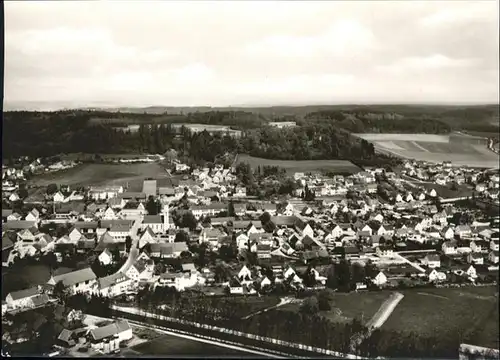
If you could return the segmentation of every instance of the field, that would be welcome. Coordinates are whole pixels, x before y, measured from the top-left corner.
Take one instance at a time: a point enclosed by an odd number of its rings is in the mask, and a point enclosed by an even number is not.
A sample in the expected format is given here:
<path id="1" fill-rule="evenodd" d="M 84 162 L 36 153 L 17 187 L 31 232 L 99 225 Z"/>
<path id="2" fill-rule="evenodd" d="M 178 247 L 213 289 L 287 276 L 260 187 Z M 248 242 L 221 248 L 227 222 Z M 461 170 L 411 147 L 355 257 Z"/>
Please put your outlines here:
<path id="1" fill-rule="evenodd" d="M 258 166 L 277 166 L 283 168 L 285 168 L 288 173 L 292 174 L 296 172 L 318 172 L 327 171 L 339 173 L 356 173 L 360 171 L 360 168 L 355 165 L 351 162 L 346 160 L 301 160 L 297 161 L 293 160 L 273 160 L 254 157 L 244 154 L 237 155 L 236 163 L 249 163 L 252 168 L 256 168 Z"/>
<path id="2" fill-rule="evenodd" d="M 488 149 L 482 145 L 469 143 L 464 135 L 464 141 L 450 141 L 450 136 L 423 134 L 353 134 L 357 136 L 373 143 L 377 151 L 384 153 L 393 155 L 404 158 L 433 162 L 451 161 L 453 165 L 466 165 L 474 167 L 482 167 L 486 168 L 498 166 L 498 155 Z"/>
<path id="3" fill-rule="evenodd" d="M 203 357 L 233 356 L 238 357 L 248 356 L 248 353 L 227 348 L 196 341 L 174 336 L 164 335 L 156 339 L 145 343 L 143 343 L 123 352 L 123 355 L 135 356 L 142 355 L 148 356 L 175 357 L 180 356 Z"/>
<path id="4" fill-rule="evenodd" d="M 438 289 L 428 289 L 401 291 L 405 296 L 381 329 L 390 329 L 402 332 L 415 332 L 428 335 L 433 335 L 451 332 L 461 332 L 466 334 L 466 342 L 476 345 L 490 347 L 498 349 L 499 328 L 498 287 L 493 286 L 489 287 L 473 287 Z"/>
<path id="5" fill-rule="evenodd" d="M 156 163 L 138 163 L 134 164 L 85 164 L 69 169 L 37 176 L 29 180 L 29 184 L 34 186 L 45 187 L 51 183 L 73 185 L 71 186 L 108 185 L 129 185 L 129 191 L 140 191 L 142 187 L 142 181 L 149 177 L 159 179 L 164 178 L 168 178 L 168 175 L 163 167 Z"/>
<path id="6" fill-rule="evenodd" d="M 329 311 L 325 311 L 319 312 L 325 317 L 334 322 L 349 322 L 356 318 L 360 320 L 365 324 L 369 322 L 379 309 L 385 300 L 389 298 L 391 292 L 368 292 L 356 293 L 334 293 L 330 302 L 332 309 Z M 279 308 L 279 311 L 299 311 L 300 304 L 288 304 Z"/>

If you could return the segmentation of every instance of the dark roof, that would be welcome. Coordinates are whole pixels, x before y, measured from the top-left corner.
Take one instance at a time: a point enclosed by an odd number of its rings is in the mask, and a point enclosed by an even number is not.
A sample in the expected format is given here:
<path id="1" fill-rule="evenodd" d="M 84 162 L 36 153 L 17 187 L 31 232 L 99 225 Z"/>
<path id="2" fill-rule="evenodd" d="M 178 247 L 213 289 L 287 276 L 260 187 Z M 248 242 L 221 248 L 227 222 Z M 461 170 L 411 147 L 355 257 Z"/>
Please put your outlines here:
<path id="1" fill-rule="evenodd" d="M 125 320 L 120 320 L 120 321 L 110 324 L 106 326 L 94 329 L 90 331 L 91 338 L 95 341 L 104 339 L 121 333 L 130 329 L 129 323 Z"/>
<path id="2" fill-rule="evenodd" d="M 6 217 L 12 214 L 13 210 L 12 212 L 12 209 L 2 209 L 2 217 Z"/>
<path id="3" fill-rule="evenodd" d="M 79 221 L 81 222 L 75 222 L 74 224 L 74 228 L 79 229 L 97 229 L 98 227 L 98 222 L 93 221 L 89 222 Z"/>
<path id="4" fill-rule="evenodd" d="M 13 300 L 17 300 L 27 298 L 29 298 L 37 295 L 41 293 L 40 292 L 37 286 L 34 287 L 22 290 L 12 292 L 9 294 L 12 298 Z"/>
<path id="5" fill-rule="evenodd" d="M 16 235 L 9 232 L 9 233 L 4 234 L 2 237 L 2 251 L 4 251 L 6 249 L 13 247 L 15 241 L 15 237 Z M 12 238 L 13 236 L 14 240 L 13 242 Z"/>
<path id="6" fill-rule="evenodd" d="M 123 192 L 125 193 L 118 194 L 118 198 L 125 199 L 144 199 L 146 198 L 146 194 L 142 192 Z"/>
<path id="7" fill-rule="evenodd" d="M 145 215 L 142 223 L 145 224 L 156 224 L 163 223 L 161 215 Z"/>
<path id="8" fill-rule="evenodd" d="M 3 230 L 17 230 L 28 229 L 36 225 L 36 222 L 32 221 L 18 220 L 14 220 L 10 221 L 6 221 L 2 226 Z"/>

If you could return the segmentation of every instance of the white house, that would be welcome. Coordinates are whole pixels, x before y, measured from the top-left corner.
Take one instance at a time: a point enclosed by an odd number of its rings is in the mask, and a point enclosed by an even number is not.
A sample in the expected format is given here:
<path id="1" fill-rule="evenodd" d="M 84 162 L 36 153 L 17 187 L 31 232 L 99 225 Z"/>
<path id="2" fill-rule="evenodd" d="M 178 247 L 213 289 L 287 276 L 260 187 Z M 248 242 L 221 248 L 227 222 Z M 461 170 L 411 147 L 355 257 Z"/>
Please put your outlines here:
<path id="1" fill-rule="evenodd" d="M 448 240 L 450 241 L 445 241 L 442 246 L 442 250 L 445 255 L 454 255 L 458 253 L 457 244 L 457 242 L 452 240 Z"/>
<path id="2" fill-rule="evenodd" d="M 430 269 L 426 271 L 426 274 L 430 282 L 436 282 L 445 281 L 446 279 L 446 274 L 442 272 L 438 272 L 436 269 Z"/>
<path id="3" fill-rule="evenodd" d="M 15 309 L 24 308 L 33 306 L 33 298 L 41 294 L 40 289 L 36 286 L 31 288 L 12 292 L 7 295 L 6 301 L 8 308 Z"/>
<path id="4" fill-rule="evenodd" d="M 246 265 L 244 265 L 238 274 L 238 279 L 242 282 L 250 281 L 251 283 L 252 278 L 252 274 L 251 272 Z"/>
<path id="5" fill-rule="evenodd" d="M 150 280 L 153 276 L 154 270 L 154 262 L 151 260 L 147 260 L 143 259 L 137 261 L 132 265 L 129 268 L 126 272 L 125 275 L 135 281 L 146 281 Z"/>
<path id="6" fill-rule="evenodd" d="M 56 203 L 60 202 L 64 202 L 65 200 L 65 196 L 59 191 L 57 192 L 53 195 L 53 202 L 57 202 Z"/>
<path id="7" fill-rule="evenodd" d="M 107 248 L 102 251 L 102 252 L 98 257 L 100 263 L 106 266 L 112 263 L 113 261 L 113 257 L 110 251 Z"/>
<path id="8" fill-rule="evenodd" d="M 109 353 L 120 349 L 120 343 L 132 339 L 133 335 L 132 329 L 126 320 L 121 320 L 105 326 L 92 329 L 89 333 L 89 339 L 92 349 L 100 351 L 104 353 Z"/>
<path id="9" fill-rule="evenodd" d="M 427 254 L 422 261 L 422 263 L 430 268 L 434 269 L 435 268 L 439 268 L 441 265 L 440 259 L 439 255 L 435 254 Z"/>
<path id="10" fill-rule="evenodd" d="M 131 289 L 133 282 L 133 280 L 124 274 L 120 272 L 98 279 L 98 291 L 101 296 L 110 297 L 115 297 L 125 293 Z"/>
<path id="11" fill-rule="evenodd" d="M 96 279 L 97 279 L 95 273 L 89 268 L 82 269 L 56 276 L 52 276 L 47 283 L 47 284 L 55 286 L 61 280 L 64 286 L 71 294 L 82 293 L 92 293 L 95 288 L 97 284 Z"/>
<path id="12" fill-rule="evenodd" d="M 468 254 L 467 259 L 468 263 L 476 265 L 483 265 L 484 263 L 484 259 L 482 255 L 477 253 L 472 253 L 472 252 Z"/>
<path id="13" fill-rule="evenodd" d="M 387 283 L 387 279 L 386 275 L 382 272 L 380 271 L 375 277 L 372 281 L 374 285 L 381 286 Z"/>
<path id="14" fill-rule="evenodd" d="M 491 250 L 488 255 L 488 259 L 491 263 L 496 264 L 500 263 L 499 262 L 499 251 L 497 250 Z"/>
<path id="15" fill-rule="evenodd" d="M 28 221 L 38 222 L 40 217 L 40 214 L 36 208 L 34 208 L 26 215 L 25 220 Z"/>
<path id="16" fill-rule="evenodd" d="M 376 250 L 377 255 L 381 257 L 392 257 L 394 254 L 394 252 L 392 248 L 385 246 L 378 246 Z"/>

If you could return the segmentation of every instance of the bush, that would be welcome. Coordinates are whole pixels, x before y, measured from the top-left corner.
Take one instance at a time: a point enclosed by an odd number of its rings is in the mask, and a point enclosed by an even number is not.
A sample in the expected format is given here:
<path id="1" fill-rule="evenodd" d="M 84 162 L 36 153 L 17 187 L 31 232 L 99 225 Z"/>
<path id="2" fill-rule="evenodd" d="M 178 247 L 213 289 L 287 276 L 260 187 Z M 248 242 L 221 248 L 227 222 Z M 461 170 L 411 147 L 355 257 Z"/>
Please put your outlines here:
<path id="1" fill-rule="evenodd" d="M 78 352 L 80 352 L 84 353 L 88 352 L 88 348 L 86 347 L 80 347 L 79 349 L 78 347 Z"/>

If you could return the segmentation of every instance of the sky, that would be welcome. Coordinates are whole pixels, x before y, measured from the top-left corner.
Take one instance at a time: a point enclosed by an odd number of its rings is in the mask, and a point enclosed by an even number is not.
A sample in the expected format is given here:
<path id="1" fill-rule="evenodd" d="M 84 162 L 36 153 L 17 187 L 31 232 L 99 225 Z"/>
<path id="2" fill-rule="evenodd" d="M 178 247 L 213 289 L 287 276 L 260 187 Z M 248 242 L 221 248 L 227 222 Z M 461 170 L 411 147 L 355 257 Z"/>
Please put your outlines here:
<path id="1" fill-rule="evenodd" d="M 207 106 L 408 103 L 499 103 L 499 50 L 498 1 L 317 1 L 214 1 L 144 1 L 5 1 L 5 73 L 4 108 L 52 108 L 94 106 Z"/>

